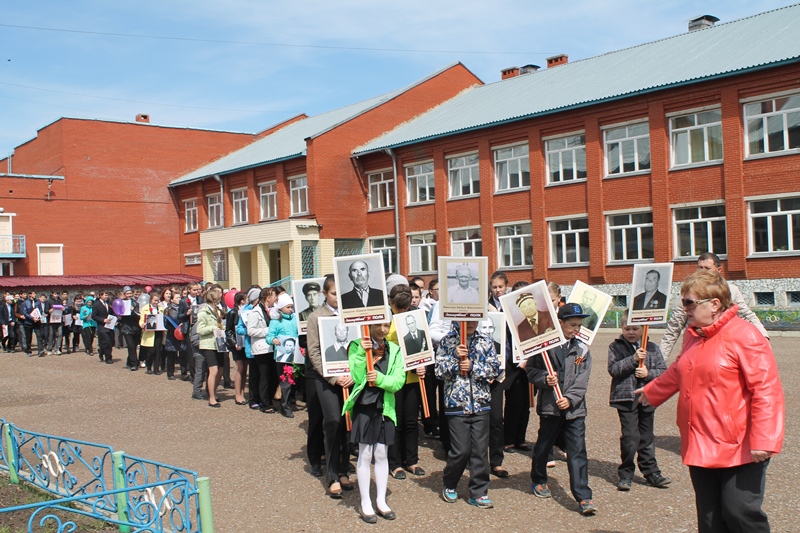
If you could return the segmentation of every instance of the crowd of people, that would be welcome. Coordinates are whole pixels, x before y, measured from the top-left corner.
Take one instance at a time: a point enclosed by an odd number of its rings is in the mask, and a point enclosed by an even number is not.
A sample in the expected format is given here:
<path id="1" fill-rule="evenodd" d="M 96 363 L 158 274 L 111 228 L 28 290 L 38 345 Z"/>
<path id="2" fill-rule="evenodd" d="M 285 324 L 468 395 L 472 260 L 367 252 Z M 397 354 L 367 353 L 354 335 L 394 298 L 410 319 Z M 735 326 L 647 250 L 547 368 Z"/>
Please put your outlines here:
<path id="1" fill-rule="evenodd" d="M 368 326 L 369 334 L 347 345 L 350 374 L 323 377 L 319 319 L 339 315 L 335 278 L 329 274 L 320 287 L 324 302 L 307 317 L 307 335 L 298 335 L 293 300 L 281 287 L 252 287 L 240 292 L 209 283 L 161 290 L 125 287 L 117 293 L 101 291 L 71 296 L 67 292 L 7 294 L 0 310 L 4 350 L 33 356 L 33 335 L 39 357 L 81 351 L 94 357 L 110 365 L 112 347 L 127 348 L 126 368 L 193 382 L 191 397 L 219 409 L 218 387 L 233 388 L 235 404 L 291 418 L 295 409 L 305 406 L 308 415 L 307 456 L 311 475 L 325 478 L 329 497 L 336 499 L 355 487 L 349 475 L 357 473 L 361 518 L 369 523 L 397 518 L 387 500 L 387 480 L 426 475 L 418 453 L 420 425 L 427 436 L 438 438 L 447 454 L 441 496 L 448 504 L 459 501 L 458 485 L 464 470 L 469 470 L 468 503 L 482 509 L 495 506 L 488 494 L 491 477 L 508 478 L 503 462 L 506 453 L 532 452 L 531 491 L 535 497 L 549 498 L 548 468 L 554 466 L 554 450 L 561 449 L 567 463 L 571 492 L 583 516 L 597 512 L 589 482 L 586 444 L 586 397 L 592 369 L 592 351 L 577 337 L 584 319 L 591 317 L 576 303 L 564 303 L 558 284 L 547 284 L 566 343 L 515 364 L 512 335 L 507 335 L 505 365 L 498 359 L 499 347 L 479 322 L 450 322 L 439 317 L 438 280 L 407 279 L 395 274 L 386 277 L 392 314 L 424 309 L 436 359 L 430 366 L 405 371 L 394 322 Z M 608 371 L 612 378 L 609 405 L 618 411 L 621 437 L 617 489 L 631 491 L 636 466 L 650 487 L 668 488 L 671 480 L 662 474 L 655 457 L 654 410 L 677 392 L 681 453 L 695 489 L 699 531 L 769 531 L 767 516 L 761 509 L 769 458 L 782 450 L 784 418 L 783 392 L 768 337 L 733 285 L 722 279 L 718 257 L 704 253 L 695 272 L 684 281 L 668 332 L 671 344 L 685 327 L 683 348 L 671 365 L 657 343 L 643 340 L 643 327 L 626 324 L 608 348 Z M 510 284 L 505 272 L 492 274 L 486 309 L 501 311 L 501 296 L 528 283 Z M 534 446 L 525 441 L 534 394 L 539 431 Z M 299 338 L 303 364 L 284 356 L 286 338 Z M 369 480 L 374 476 L 377 491 L 373 507 Z"/>

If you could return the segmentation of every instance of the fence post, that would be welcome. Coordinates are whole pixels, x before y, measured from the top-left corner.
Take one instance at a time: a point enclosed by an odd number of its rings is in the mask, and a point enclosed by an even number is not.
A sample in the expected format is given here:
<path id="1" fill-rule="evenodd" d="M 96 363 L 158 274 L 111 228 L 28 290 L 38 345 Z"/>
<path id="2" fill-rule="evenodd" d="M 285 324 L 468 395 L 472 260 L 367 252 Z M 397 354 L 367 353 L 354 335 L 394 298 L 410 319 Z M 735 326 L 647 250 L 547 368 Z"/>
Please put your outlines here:
<path id="1" fill-rule="evenodd" d="M 123 451 L 114 451 L 112 455 L 113 485 L 115 490 L 124 489 L 126 486 L 125 481 L 124 466 L 122 457 L 124 453 Z M 127 507 L 127 492 L 119 492 L 115 494 L 117 505 L 117 516 L 119 521 L 124 522 L 129 522 Z M 126 525 L 120 525 L 118 530 L 122 533 L 130 533 L 130 527 Z"/>
<path id="2" fill-rule="evenodd" d="M 10 425 L 7 421 L 3 426 L 3 444 L 5 447 L 5 455 L 8 462 L 9 470 L 9 480 L 11 484 L 18 484 L 19 482 L 16 460 L 16 455 L 13 444 L 10 427 Z"/>
<path id="3" fill-rule="evenodd" d="M 214 533 L 214 528 L 209 479 L 208 477 L 197 477 L 198 500 L 200 515 L 200 530 L 203 533 Z"/>

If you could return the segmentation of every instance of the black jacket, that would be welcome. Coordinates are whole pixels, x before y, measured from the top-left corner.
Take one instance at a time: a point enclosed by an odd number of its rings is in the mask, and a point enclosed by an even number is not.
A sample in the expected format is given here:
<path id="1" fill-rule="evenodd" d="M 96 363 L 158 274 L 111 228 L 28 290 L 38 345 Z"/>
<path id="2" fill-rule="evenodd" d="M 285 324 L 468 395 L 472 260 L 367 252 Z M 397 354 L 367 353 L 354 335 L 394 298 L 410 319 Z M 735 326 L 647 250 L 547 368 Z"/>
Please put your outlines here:
<path id="1" fill-rule="evenodd" d="M 93 303 L 92 310 L 92 314 L 91 318 L 96 322 L 98 328 L 104 327 L 106 318 L 110 315 L 114 314 L 110 303 L 104 302 L 98 297 Z"/>
<path id="2" fill-rule="evenodd" d="M 620 404 L 633 402 L 636 398 L 633 391 L 643 386 L 659 376 L 666 370 L 665 360 L 658 345 L 652 342 L 647 342 L 647 353 L 644 363 L 648 370 L 648 376 L 644 379 L 635 378 L 634 371 L 639 367 L 634 358 L 636 348 L 621 336 L 609 345 L 608 354 L 608 371 L 612 378 L 610 397 L 610 404 L 616 408 Z"/>

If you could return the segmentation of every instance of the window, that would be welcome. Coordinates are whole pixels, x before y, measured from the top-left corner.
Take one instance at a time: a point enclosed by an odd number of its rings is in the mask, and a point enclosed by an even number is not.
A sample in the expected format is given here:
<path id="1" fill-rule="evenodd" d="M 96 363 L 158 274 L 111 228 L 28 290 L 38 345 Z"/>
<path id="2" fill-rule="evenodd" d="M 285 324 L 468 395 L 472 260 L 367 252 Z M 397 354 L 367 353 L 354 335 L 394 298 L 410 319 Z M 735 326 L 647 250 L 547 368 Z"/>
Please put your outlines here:
<path id="1" fill-rule="evenodd" d="M 185 232 L 190 232 L 197 231 L 198 227 L 198 208 L 196 199 L 184 201 L 185 225 Z"/>
<path id="2" fill-rule="evenodd" d="M 228 281 L 227 255 L 227 250 L 213 250 L 213 265 L 214 281 Z"/>
<path id="3" fill-rule="evenodd" d="M 189 254 L 184 254 L 185 260 L 185 265 L 189 266 L 190 265 L 202 265 L 202 259 L 200 253 L 191 253 Z"/>
<path id="4" fill-rule="evenodd" d="M 217 194 L 208 196 L 208 228 L 218 228 L 223 226 L 224 219 L 223 218 L 223 207 L 221 194 Z"/>
<path id="5" fill-rule="evenodd" d="M 301 241 L 301 273 L 303 279 L 317 277 L 318 265 L 317 241 Z"/>
<path id="6" fill-rule="evenodd" d="M 277 197 L 276 182 L 264 184 L 259 185 L 260 207 L 260 220 L 267 220 L 277 218 Z"/>
<path id="7" fill-rule="evenodd" d="M 612 298 L 612 306 L 619 308 L 628 308 L 628 300 L 627 295 L 613 295 Z"/>
<path id="8" fill-rule="evenodd" d="M 521 145 L 494 150 L 495 160 L 495 169 L 496 191 L 502 191 L 511 190 L 528 187 L 530 186 L 529 153 L 528 144 Z"/>
<path id="9" fill-rule="evenodd" d="M 750 214 L 752 234 L 753 252 L 758 253 L 766 253 L 790 251 L 800 251 L 800 197 L 788 198 L 790 199 L 757 201 L 750 202 Z"/>
<path id="10" fill-rule="evenodd" d="M 575 180 L 581 180 L 587 178 L 586 165 L 585 134 L 579 134 L 549 140 L 545 143 L 548 171 L 548 183 L 552 184 Z"/>
<path id="11" fill-rule="evenodd" d="M 756 306 L 775 306 L 775 296 L 774 292 L 754 292 L 754 298 Z"/>
<path id="12" fill-rule="evenodd" d="M 451 240 L 451 255 L 459 257 L 475 257 L 482 256 L 482 251 L 481 232 L 480 228 L 473 228 L 475 229 L 455 230 L 450 232 Z"/>
<path id="13" fill-rule="evenodd" d="M 308 190 L 307 177 L 303 176 L 301 177 L 291 178 L 289 179 L 291 202 L 291 216 L 308 214 Z"/>
<path id="14" fill-rule="evenodd" d="M 232 191 L 233 211 L 233 224 L 248 224 L 248 213 L 247 189 L 241 189 Z"/>
<path id="15" fill-rule="evenodd" d="M 63 244 L 37 244 L 38 260 L 38 275 L 43 276 L 64 276 L 63 250 Z"/>
<path id="16" fill-rule="evenodd" d="M 507 268 L 532 266 L 532 228 L 531 224 L 516 224 L 512 225 L 497 226 L 499 266 Z"/>
<path id="17" fill-rule="evenodd" d="M 786 293 L 787 301 L 787 305 L 794 307 L 800 306 L 800 291 L 787 291 Z"/>
<path id="18" fill-rule="evenodd" d="M 684 115 L 671 118 L 670 123 L 672 146 L 672 167 L 677 166 L 722 160 L 723 156 L 722 139 L 721 112 L 718 108 L 707 111 Z"/>
<path id="19" fill-rule="evenodd" d="M 553 265 L 584 263 L 589 263 L 589 245 L 588 218 L 581 218 L 567 220 L 551 221 L 549 225 L 551 240 L 551 260 Z"/>
<path id="20" fill-rule="evenodd" d="M 649 124 L 646 122 L 609 129 L 604 131 L 606 166 L 606 176 L 644 171 L 650 169 L 650 151 Z"/>
<path id="21" fill-rule="evenodd" d="M 477 154 L 474 154 L 465 156 L 448 159 L 450 198 L 454 198 L 480 194 L 479 167 L 479 159 Z"/>
<path id="22" fill-rule="evenodd" d="M 352 239 L 334 239 L 334 256 L 337 257 L 349 256 L 362 254 L 363 246 L 363 241 Z"/>
<path id="23" fill-rule="evenodd" d="M 726 239 L 725 206 L 720 204 L 713 206 L 674 209 L 675 225 L 675 249 L 678 257 L 696 257 L 705 252 L 712 252 L 718 255 L 723 255 L 727 254 Z"/>
<path id="24" fill-rule="evenodd" d="M 435 201 L 433 163 L 425 163 L 412 166 L 406 168 L 406 175 L 408 203 L 410 205 L 420 203 Z"/>
<path id="25" fill-rule="evenodd" d="M 368 175 L 369 191 L 369 196 L 370 210 L 375 210 L 394 206 L 394 189 L 393 176 L 391 171 Z"/>
<path id="26" fill-rule="evenodd" d="M 435 233 L 427 234 L 409 235 L 410 255 L 410 267 L 412 272 L 419 273 L 434 272 L 437 270 L 436 237 Z"/>
<path id="27" fill-rule="evenodd" d="M 371 250 L 374 253 L 381 253 L 383 258 L 384 270 L 387 272 L 398 273 L 396 239 L 394 238 L 378 238 L 370 240 Z"/>
<path id="28" fill-rule="evenodd" d="M 746 124 L 746 143 L 748 155 L 752 155 L 800 149 L 800 95 L 794 95 L 758 102 L 745 104 L 744 108 Z"/>
<path id="29" fill-rule="evenodd" d="M 654 258 L 654 246 L 652 212 L 647 213 L 617 214 L 607 216 L 609 249 L 609 261 L 630 261 Z"/>

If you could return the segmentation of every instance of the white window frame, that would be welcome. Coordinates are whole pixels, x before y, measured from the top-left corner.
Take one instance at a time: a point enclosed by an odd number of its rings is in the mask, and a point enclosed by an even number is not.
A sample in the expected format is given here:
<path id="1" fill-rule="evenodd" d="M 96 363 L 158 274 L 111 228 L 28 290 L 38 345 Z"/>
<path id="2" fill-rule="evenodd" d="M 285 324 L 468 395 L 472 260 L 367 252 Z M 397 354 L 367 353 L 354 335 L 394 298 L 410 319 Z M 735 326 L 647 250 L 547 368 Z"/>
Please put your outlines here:
<path id="1" fill-rule="evenodd" d="M 586 155 L 585 131 L 580 131 L 549 137 L 544 139 L 545 145 L 545 154 L 547 181 L 548 186 L 587 181 L 588 173 Z M 564 163 L 568 153 L 572 161 L 572 171 L 570 177 L 565 176 Z M 559 175 L 558 179 L 554 180 L 552 173 L 552 166 L 557 157 L 559 167 L 558 171 Z M 582 177 L 579 176 L 578 161 L 582 153 L 583 171 L 586 175 Z M 564 141 L 564 148 L 555 146 L 557 141 Z M 572 143 L 579 142 L 583 144 L 569 144 Z"/>
<path id="2" fill-rule="evenodd" d="M 654 261 L 654 240 L 652 214 L 651 210 L 641 211 L 611 212 L 605 214 L 606 218 L 607 238 L 608 247 L 607 251 L 608 263 L 615 264 L 637 262 L 649 262 Z M 617 231 L 622 231 L 622 245 L 623 259 L 615 259 L 614 249 L 613 233 Z M 653 257 L 644 257 L 643 243 L 645 239 L 642 233 L 645 228 L 649 228 L 651 241 L 651 250 Z M 628 238 L 630 233 L 634 233 L 637 247 L 637 257 L 628 257 Z M 620 225 L 612 225 L 612 218 L 622 216 L 628 216 L 628 223 Z M 642 215 L 650 215 L 650 222 L 634 222 L 634 217 Z"/>
<path id="3" fill-rule="evenodd" d="M 726 207 L 723 202 L 690 204 L 675 206 L 671 206 L 672 214 L 674 260 L 696 260 L 700 254 L 681 255 L 679 225 L 690 225 L 690 252 L 694 252 L 696 247 L 695 238 L 696 233 L 695 224 L 705 225 L 710 249 L 701 252 L 712 252 L 723 258 L 727 257 L 727 213 L 723 216 L 703 216 L 703 209 L 713 207 Z M 716 250 L 714 246 L 713 231 L 713 226 L 715 222 L 723 222 L 725 226 L 725 235 L 726 247 L 725 251 Z M 678 220 L 677 215 L 677 211 L 685 209 L 697 209 L 698 213 L 697 218 Z"/>
<path id="4" fill-rule="evenodd" d="M 41 276 L 41 275 L 62 276 L 64 275 L 64 244 L 50 243 L 43 243 L 41 244 L 37 244 L 37 274 Z M 61 264 L 60 273 L 50 274 L 42 274 L 41 259 L 41 248 L 57 248 L 60 250 Z"/>
<path id="5" fill-rule="evenodd" d="M 197 252 L 193 253 L 184 254 L 185 262 L 185 266 L 196 265 L 202 265 L 202 258 L 201 253 Z"/>
<path id="6" fill-rule="evenodd" d="M 613 125 L 603 128 L 604 150 L 604 176 L 608 178 L 650 173 L 652 163 L 652 156 L 650 148 L 649 120 Z M 633 156 L 634 170 L 624 171 L 625 161 L 625 151 L 622 145 L 633 146 Z M 611 150 L 614 145 L 618 146 L 617 160 L 619 172 L 610 173 Z M 645 143 L 648 156 L 647 166 L 643 168 L 643 164 L 640 160 L 640 149 Z M 609 139 L 609 134 L 624 129 L 625 136 L 615 139 Z M 647 133 L 631 133 L 631 129 L 643 126 L 647 127 Z"/>
<path id="7" fill-rule="evenodd" d="M 273 220 L 278 218 L 277 198 L 277 185 L 276 181 L 259 183 L 259 196 L 260 218 L 261 221 L 268 220 Z"/>
<path id="8" fill-rule="evenodd" d="M 480 195 L 480 160 L 478 152 L 463 154 L 447 157 L 449 199 L 458 199 L 476 197 Z M 469 184 L 469 193 L 462 193 L 462 186 L 465 179 L 467 179 Z M 458 184 L 458 189 L 454 188 L 454 184 Z"/>
<path id="9" fill-rule="evenodd" d="M 430 232 L 418 232 L 407 234 L 409 246 L 409 265 L 411 274 L 424 274 L 436 272 L 438 267 L 437 262 L 436 235 L 435 230 Z M 428 270 L 423 270 L 423 255 L 427 257 L 430 269 Z M 415 243 L 412 240 L 422 238 L 423 242 Z"/>
<path id="10" fill-rule="evenodd" d="M 198 231 L 198 205 L 197 198 L 191 198 L 193 199 L 184 200 L 185 233 L 189 233 Z"/>
<path id="11" fill-rule="evenodd" d="M 797 107 L 785 110 L 775 111 L 777 101 L 793 99 L 800 100 L 800 93 L 795 91 L 781 94 L 763 96 L 756 99 L 743 102 L 743 114 L 745 153 L 745 158 L 757 158 L 800 153 L 800 146 L 793 148 L 789 147 L 789 140 L 788 115 L 793 114 L 800 115 L 800 101 Z M 770 119 L 775 119 L 781 117 L 784 148 L 779 150 L 769 150 L 769 134 L 765 137 L 763 132 L 768 132 Z M 751 123 L 760 122 L 764 152 L 751 153 L 750 135 Z M 765 104 L 769 104 L 770 110 L 765 110 Z M 761 108 L 756 110 L 756 106 Z"/>
<path id="12" fill-rule="evenodd" d="M 369 240 L 371 253 L 381 253 L 384 263 L 387 272 L 392 272 L 397 273 L 399 268 L 397 250 L 397 241 L 395 235 L 386 235 L 388 236 L 372 237 Z M 394 241 L 392 245 L 387 244 L 387 241 Z M 388 266 L 387 263 L 387 256 L 388 258 Z"/>
<path id="13" fill-rule="evenodd" d="M 435 203 L 435 183 L 434 165 L 432 161 L 411 164 L 405 166 L 406 178 L 407 205 L 420 205 Z M 425 190 L 425 200 L 420 200 L 419 190 Z M 420 186 L 422 181 L 425 182 L 424 186 Z"/>
<path id="14" fill-rule="evenodd" d="M 224 206 L 221 193 L 207 194 L 208 216 L 208 229 L 224 228 Z"/>
<path id="15" fill-rule="evenodd" d="M 495 229 L 497 241 L 497 259 L 499 267 L 504 269 L 529 268 L 533 266 L 532 233 L 532 225 L 530 221 L 521 221 L 519 222 L 505 223 L 495 225 Z M 500 235 L 502 228 L 519 227 L 520 233 L 512 235 Z M 504 241 L 508 241 L 511 247 L 510 258 L 510 262 L 506 262 L 503 252 L 504 248 Z M 513 261 L 515 245 L 519 251 L 520 263 Z M 530 249 L 530 264 L 526 260 L 527 258 L 526 249 Z M 527 228 L 528 233 L 524 233 Z"/>
<path id="16" fill-rule="evenodd" d="M 231 190 L 231 195 L 233 210 L 233 225 L 241 225 L 249 223 L 248 202 L 248 193 L 247 188 L 240 188 L 238 189 Z"/>
<path id="17" fill-rule="evenodd" d="M 529 144 L 526 142 L 503 146 L 493 147 L 495 179 L 495 193 L 501 193 L 530 189 L 530 175 Z M 511 183 L 512 167 L 516 166 L 516 173 L 519 183 L 513 187 Z M 500 153 L 509 150 L 512 152 L 508 157 L 501 158 Z M 503 188 L 502 183 L 504 178 L 508 185 Z M 526 172 L 528 184 L 524 184 Z"/>
<path id="18" fill-rule="evenodd" d="M 451 256 L 460 257 L 478 257 L 482 256 L 482 241 L 481 228 L 478 226 L 462 228 L 450 229 L 449 232 L 451 243 Z M 464 237 L 461 239 L 459 233 L 465 233 Z M 466 247 L 470 247 L 472 251 L 465 251 Z"/>
<path id="19" fill-rule="evenodd" d="M 369 211 L 376 211 L 394 208 L 394 179 L 392 169 L 386 169 L 370 172 L 367 177 L 368 178 L 369 198 Z"/>
<path id="20" fill-rule="evenodd" d="M 565 267 L 584 266 L 589 264 L 590 260 L 590 243 L 587 242 L 587 257 L 582 257 L 580 241 L 582 235 L 589 236 L 588 220 L 588 214 L 583 214 L 579 215 L 571 215 L 568 217 L 562 217 L 547 219 L 550 250 L 550 267 Z M 568 261 L 570 250 L 567 241 L 570 235 L 574 236 L 576 245 L 574 251 L 576 261 Z M 557 252 L 556 239 L 561 240 L 562 250 L 561 258 L 556 256 Z M 554 224 L 562 223 L 567 222 L 569 226 L 567 229 L 554 229 Z M 572 227 L 573 222 L 586 221 L 586 228 Z"/>
<path id="21" fill-rule="evenodd" d="M 785 255 L 797 255 L 800 251 L 800 247 L 794 249 L 793 245 L 795 230 L 792 224 L 792 217 L 796 215 L 800 217 L 800 209 L 789 209 L 783 210 L 781 205 L 783 201 L 796 200 L 800 199 L 800 196 L 790 196 L 782 195 L 779 197 L 767 197 L 746 199 L 747 203 L 748 229 L 750 248 L 750 255 L 756 257 L 776 256 Z M 785 250 L 775 250 L 774 246 L 773 221 L 774 217 L 787 217 L 787 242 L 788 248 Z M 770 249 L 766 251 L 756 251 L 755 232 L 754 223 L 757 218 L 767 218 L 767 229 Z M 762 202 L 765 201 L 773 201 L 777 202 L 777 211 L 761 213 L 753 213 L 752 207 L 754 203 Z"/>
<path id="22" fill-rule="evenodd" d="M 724 142 L 722 130 L 721 111 L 720 106 L 711 106 L 711 107 L 677 113 L 669 115 L 670 147 L 670 169 L 678 169 L 722 163 L 724 158 Z M 702 130 L 704 157 L 702 161 L 691 161 L 692 151 L 691 131 Z M 709 130 L 714 127 L 719 127 L 720 153 L 718 158 L 711 159 L 709 140 L 710 142 Z M 687 163 L 677 163 L 678 146 L 678 135 L 687 134 Z M 697 118 L 711 112 L 720 113 L 719 121 L 699 124 Z M 694 125 L 675 127 L 676 120 L 694 116 Z"/>
<path id="23" fill-rule="evenodd" d="M 306 174 L 288 178 L 290 191 L 291 207 L 291 216 L 306 215 L 309 213 L 308 202 L 308 183 Z"/>

